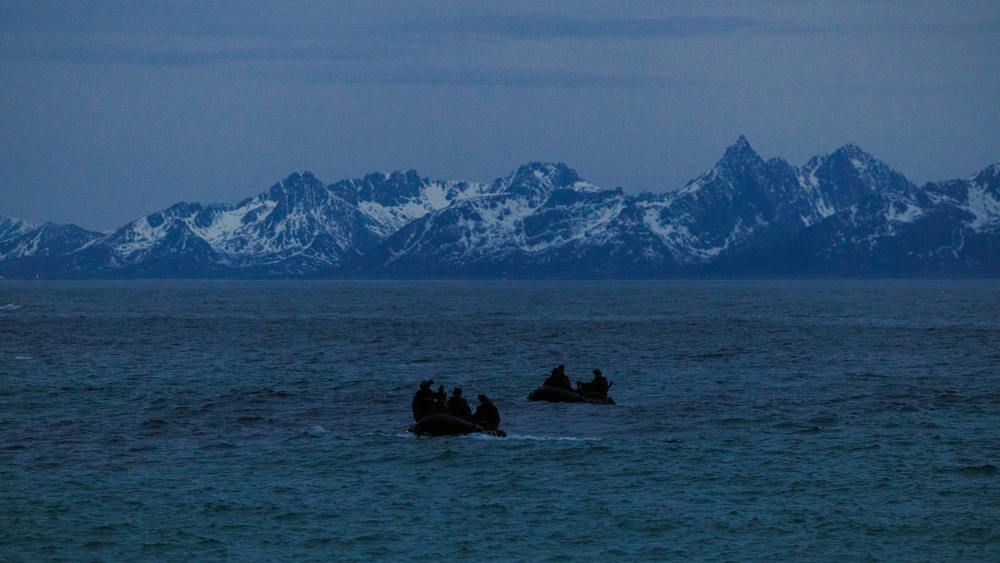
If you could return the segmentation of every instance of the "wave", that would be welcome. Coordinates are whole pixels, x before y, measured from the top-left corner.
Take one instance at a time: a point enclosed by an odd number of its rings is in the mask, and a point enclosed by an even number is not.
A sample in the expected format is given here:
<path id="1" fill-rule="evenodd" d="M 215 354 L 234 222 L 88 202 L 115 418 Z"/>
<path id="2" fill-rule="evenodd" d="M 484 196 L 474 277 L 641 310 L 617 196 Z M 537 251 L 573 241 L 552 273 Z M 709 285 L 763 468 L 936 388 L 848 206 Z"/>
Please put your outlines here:
<path id="1" fill-rule="evenodd" d="M 16 310 L 20 308 L 21 306 L 19 305 L 11 304 L 8 304 L 0 306 L 0 310 L 7 311 Z"/>
<path id="2" fill-rule="evenodd" d="M 323 426 L 319 425 L 314 425 L 303 432 L 313 436 L 319 436 L 328 434 L 328 432 Z"/>
<path id="3" fill-rule="evenodd" d="M 506 437 L 493 436 L 488 434 L 474 433 L 456 436 L 419 437 L 409 431 L 395 433 L 395 437 L 406 438 L 416 438 L 436 440 L 441 439 L 461 439 L 497 441 L 528 441 L 551 442 L 601 442 L 602 438 L 590 437 L 552 436 L 540 436 L 520 434 L 512 434 L 508 433 Z"/>
<path id="4" fill-rule="evenodd" d="M 550 436 L 521 435 L 519 434 L 507 434 L 506 440 L 540 441 L 555 441 L 578 442 L 600 442 L 601 438 L 591 437 Z M 489 436 L 479 435 L 482 439 L 494 438 Z"/>
<path id="5" fill-rule="evenodd" d="M 985 464 L 978 466 L 966 466 L 955 469 L 956 472 L 963 475 L 973 477 L 988 477 L 997 475 L 1000 471 L 994 464 Z"/>
<path id="6" fill-rule="evenodd" d="M 323 426 L 315 425 L 308 428 L 302 429 L 300 432 L 286 439 L 289 441 L 302 439 L 319 438 L 329 436 L 330 434 Z"/>

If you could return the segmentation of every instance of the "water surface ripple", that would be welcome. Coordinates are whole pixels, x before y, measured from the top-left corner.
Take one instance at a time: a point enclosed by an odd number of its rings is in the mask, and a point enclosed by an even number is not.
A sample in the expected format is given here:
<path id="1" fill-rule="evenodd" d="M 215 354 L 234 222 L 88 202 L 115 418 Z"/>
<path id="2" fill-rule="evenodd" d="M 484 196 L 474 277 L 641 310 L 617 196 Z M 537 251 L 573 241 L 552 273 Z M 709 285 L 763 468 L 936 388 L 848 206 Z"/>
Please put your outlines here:
<path id="1" fill-rule="evenodd" d="M 0 561 L 81 560 L 396 560 L 400 559 L 639 560 L 996 560 L 1000 555 L 1000 325 L 996 281 L 760 281 L 596 283 L 492 282 L 0 282 Z M 471 397 L 487 392 L 498 405 L 508 437 L 417 438 L 407 433 L 410 399 L 420 380 L 430 378 Z M 575 381 L 598 366 L 613 383 L 614 406 L 531 403 L 524 397 L 560 362 Z"/>

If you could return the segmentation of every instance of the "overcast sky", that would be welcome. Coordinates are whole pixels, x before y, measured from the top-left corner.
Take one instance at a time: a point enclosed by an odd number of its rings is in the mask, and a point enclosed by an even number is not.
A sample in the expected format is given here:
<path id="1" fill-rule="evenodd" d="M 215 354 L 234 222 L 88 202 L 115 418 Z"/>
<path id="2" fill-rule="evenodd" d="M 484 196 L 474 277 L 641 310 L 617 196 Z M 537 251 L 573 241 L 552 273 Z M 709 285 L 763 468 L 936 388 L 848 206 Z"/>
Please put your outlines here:
<path id="1" fill-rule="evenodd" d="M 852 141 L 918 183 L 969 176 L 1000 159 L 1000 13 L 995 0 L 971 2 L 773 0 L 752 2 L 260 2 L 16 2 L 0 0 L 0 214 L 36 222 L 70 223 L 105 231 L 181 201 L 233 203 L 261 192 L 294 171 L 310 170 L 326 183 L 374 172 L 413 169 L 429 179 L 491 181 L 530 161 L 564 161 L 586 179 L 604 187 L 659 193 L 676 189 L 711 166 L 742 133 L 763 157 L 782 156 L 797 165 Z"/>

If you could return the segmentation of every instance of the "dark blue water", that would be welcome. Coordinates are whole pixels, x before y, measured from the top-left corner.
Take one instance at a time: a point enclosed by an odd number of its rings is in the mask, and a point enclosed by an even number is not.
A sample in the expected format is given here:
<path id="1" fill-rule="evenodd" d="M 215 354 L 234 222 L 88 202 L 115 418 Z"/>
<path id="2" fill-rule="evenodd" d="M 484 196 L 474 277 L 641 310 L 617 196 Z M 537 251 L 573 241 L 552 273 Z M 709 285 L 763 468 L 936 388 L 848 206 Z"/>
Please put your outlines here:
<path id="1" fill-rule="evenodd" d="M 535 283 L 239 282 L 0 283 L 0 560 L 395 560 L 399 559 L 642 560 L 997 560 L 1000 552 L 1000 282 L 764 282 Z M 417 438 L 409 434 L 411 395 L 426 377 L 473 397 L 485 392 L 498 404 L 508 437 Z M 599 367 L 613 383 L 614 406 L 527 402 L 525 396 L 560 362 L 575 381 Z"/>

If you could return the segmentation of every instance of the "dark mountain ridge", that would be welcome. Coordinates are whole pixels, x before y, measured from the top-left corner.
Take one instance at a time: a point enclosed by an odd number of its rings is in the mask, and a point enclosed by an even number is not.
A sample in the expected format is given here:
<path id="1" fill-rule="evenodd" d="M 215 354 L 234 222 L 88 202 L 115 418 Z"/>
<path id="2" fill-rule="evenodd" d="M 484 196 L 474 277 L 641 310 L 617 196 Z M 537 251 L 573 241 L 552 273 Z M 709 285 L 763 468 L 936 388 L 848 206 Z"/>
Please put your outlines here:
<path id="1" fill-rule="evenodd" d="M 585 181 L 563 163 L 531 163 L 489 183 L 435 181 L 420 177 L 415 171 L 372 174 L 327 185 L 308 172 L 294 173 L 264 192 L 233 205 L 180 203 L 103 234 L 71 225 L 36 225 L 0 216 L 0 276 L 11 278 L 322 278 L 614 279 L 697 277 L 997 277 L 1000 272 L 1000 165 L 994 164 L 970 177 L 918 186 L 852 143 L 797 167 L 780 158 L 762 159 L 742 135 L 713 167 L 678 190 L 661 194 L 625 195 L 621 189 L 604 189 Z"/>

